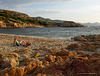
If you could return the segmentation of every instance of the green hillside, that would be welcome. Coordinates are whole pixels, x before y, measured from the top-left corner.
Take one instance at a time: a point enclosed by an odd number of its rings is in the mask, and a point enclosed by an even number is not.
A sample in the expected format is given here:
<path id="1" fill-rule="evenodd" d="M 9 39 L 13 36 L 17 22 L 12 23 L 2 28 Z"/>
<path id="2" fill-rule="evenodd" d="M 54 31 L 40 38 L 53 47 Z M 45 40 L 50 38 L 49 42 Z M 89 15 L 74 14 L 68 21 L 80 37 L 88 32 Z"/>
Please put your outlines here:
<path id="1" fill-rule="evenodd" d="M 34 18 L 30 17 L 26 14 L 12 11 L 4 10 L 0 10 L 0 20 L 5 22 L 9 22 L 9 21 L 17 23 L 28 23 L 42 25 L 43 26 L 44 25 L 45 26 L 49 24 L 48 22 L 39 20 L 39 19 Z"/>
<path id="2" fill-rule="evenodd" d="M 55 23 L 62 23 L 66 21 L 63 20 L 52 20 L 48 18 L 38 17 L 34 17 L 34 18 L 44 21 Z"/>
<path id="3" fill-rule="evenodd" d="M 80 25 L 74 22 L 75 23 L 71 22 L 70 21 L 70 24 L 68 20 L 66 24 L 65 25 L 64 21 L 59 20 L 55 20 L 47 19 L 40 17 L 42 18 L 36 17 L 31 17 L 26 14 L 18 12 L 6 10 L 2 10 L 1 8 L 0 13 L 0 28 L 22 28 L 37 27 L 80 27 L 83 25 Z M 64 22 L 64 26 L 63 24 Z"/>

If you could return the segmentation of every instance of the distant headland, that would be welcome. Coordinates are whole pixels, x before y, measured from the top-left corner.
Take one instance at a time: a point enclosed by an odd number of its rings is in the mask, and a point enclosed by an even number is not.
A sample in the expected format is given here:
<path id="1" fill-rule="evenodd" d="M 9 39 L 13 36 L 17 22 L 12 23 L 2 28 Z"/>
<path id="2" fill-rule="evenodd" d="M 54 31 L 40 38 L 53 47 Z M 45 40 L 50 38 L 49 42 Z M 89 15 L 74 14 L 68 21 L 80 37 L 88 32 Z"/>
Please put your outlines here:
<path id="1" fill-rule="evenodd" d="M 44 18 L 40 17 L 31 17 L 26 14 L 18 12 L 13 11 L 5 10 L 0 9 L 0 28 L 24 28 L 39 27 L 84 27 L 82 24 L 76 23 L 72 21 L 68 21 L 54 20 Z"/>

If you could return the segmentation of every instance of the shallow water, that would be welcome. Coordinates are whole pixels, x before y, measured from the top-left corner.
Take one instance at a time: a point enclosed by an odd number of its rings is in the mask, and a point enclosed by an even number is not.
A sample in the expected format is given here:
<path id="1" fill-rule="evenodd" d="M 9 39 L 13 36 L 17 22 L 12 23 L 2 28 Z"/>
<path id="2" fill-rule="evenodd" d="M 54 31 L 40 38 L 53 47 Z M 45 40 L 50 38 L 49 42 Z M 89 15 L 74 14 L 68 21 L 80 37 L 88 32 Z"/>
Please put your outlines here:
<path id="1" fill-rule="evenodd" d="M 91 26 L 89 27 L 51 27 L 37 28 L 20 28 L 6 29 L 0 29 L 0 33 L 3 34 L 1 33 L 6 34 L 20 35 L 29 36 L 40 37 L 53 38 L 57 38 L 64 39 L 69 38 L 80 35 L 96 35 L 100 34 L 100 26 Z"/>

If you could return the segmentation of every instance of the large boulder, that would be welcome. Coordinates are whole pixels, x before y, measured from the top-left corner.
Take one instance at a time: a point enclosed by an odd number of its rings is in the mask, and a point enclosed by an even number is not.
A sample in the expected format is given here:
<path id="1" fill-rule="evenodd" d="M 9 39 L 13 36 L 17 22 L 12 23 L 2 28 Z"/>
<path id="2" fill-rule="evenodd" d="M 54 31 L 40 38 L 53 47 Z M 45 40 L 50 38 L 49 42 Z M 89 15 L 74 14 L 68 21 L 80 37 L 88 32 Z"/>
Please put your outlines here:
<path id="1" fill-rule="evenodd" d="M 95 72 L 93 67 L 91 65 L 87 65 L 84 61 L 78 59 L 74 59 L 76 60 L 73 60 L 72 67 L 73 68 L 72 71 L 74 76 L 84 76 L 82 75 L 88 76 L 93 73 Z"/>

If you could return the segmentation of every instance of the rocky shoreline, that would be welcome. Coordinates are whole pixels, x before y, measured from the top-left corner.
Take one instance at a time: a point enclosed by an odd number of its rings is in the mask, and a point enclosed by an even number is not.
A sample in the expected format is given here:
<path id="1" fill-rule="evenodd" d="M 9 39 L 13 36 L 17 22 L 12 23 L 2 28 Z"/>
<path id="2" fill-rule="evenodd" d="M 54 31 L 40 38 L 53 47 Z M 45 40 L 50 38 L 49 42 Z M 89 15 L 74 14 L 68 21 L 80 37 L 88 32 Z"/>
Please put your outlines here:
<path id="1" fill-rule="evenodd" d="M 17 36 L 15 36 L 7 35 L 0 35 L 0 43 L 1 41 L 0 48 L 0 67 L 1 71 L 0 72 L 0 76 L 100 76 L 100 51 L 96 52 L 96 50 L 100 48 L 100 44 L 99 46 L 100 40 L 100 35 L 81 36 L 79 36 L 72 38 L 76 41 L 70 41 L 58 39 L 41 38 L 37 38 L 27 37 L 18 36 L 17 35 L 18 39 L 22 40 L 23 38 L 24 40 L 32 43 L 32 45 L 28 47 L 16 46 L 12 46 L 13 38 Z M 85 52 L 88 51 L 92 52 L 90 55 Z M 4 48 L 5 46 L 5 50 Z"/>
<path id="2" fill-rule="evenodd" d="M 0 29 L 3 28 L 27 28 L 42 27 L 85 27 L 81 24 L 79 24 L 72 21 L 66 21 L 63 23 L 59 23 L 58 21 L 58 23 L 46 21 L 44 21 L 34 17 L 31 17 L 26 14 L 14 11 L 0 9 Z"/>

